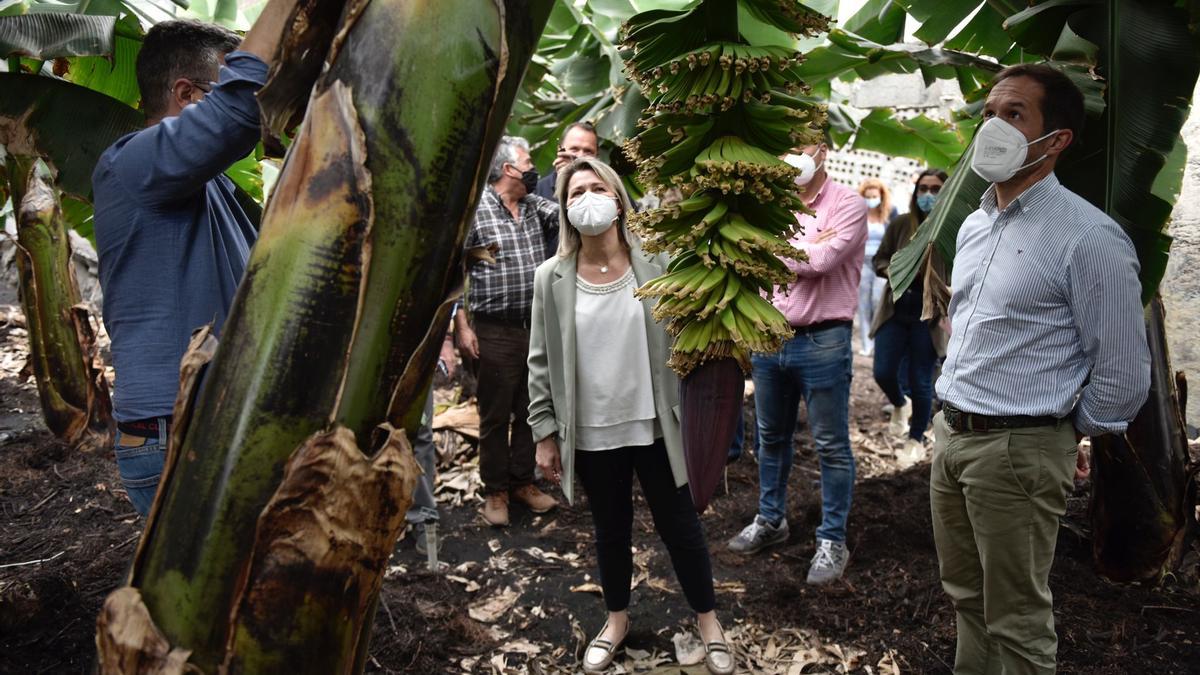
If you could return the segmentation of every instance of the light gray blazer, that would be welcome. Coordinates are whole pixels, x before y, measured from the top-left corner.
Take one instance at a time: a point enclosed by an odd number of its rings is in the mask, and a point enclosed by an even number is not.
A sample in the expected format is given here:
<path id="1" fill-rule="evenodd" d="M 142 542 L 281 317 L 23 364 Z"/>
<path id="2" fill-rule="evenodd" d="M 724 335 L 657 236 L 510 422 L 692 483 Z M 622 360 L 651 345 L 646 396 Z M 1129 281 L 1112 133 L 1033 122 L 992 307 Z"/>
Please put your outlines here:
<path id="1" fill-rule="evenodd" d="M 568 502 L 574 504 L 576 356 L 575 325 L 576 277 L 576 257 L 566 258 L 554 257 L 540 265 L 535 274 L 528 362 L 529 421 L 535 441 L 556 435 L 563 465 L 562 488 Z M 656 411 L 676 486 L 681 487 L 688 483 L 679 420 L 679 379 L 666 364 L 670 356 L 670 339 L 663 327 L 654 320 L 651 313 L 655 299 L 642 299 L 651 365 L 651 373 Z M 637 283 L 641 285 L 662 274 L 666 267 L 667 257 L 646 255 L 635 243 L 631 251 L 632 267 Z M 625 369 L 642 368 L 644 364 L 619 363 L 612 366 Z"/>

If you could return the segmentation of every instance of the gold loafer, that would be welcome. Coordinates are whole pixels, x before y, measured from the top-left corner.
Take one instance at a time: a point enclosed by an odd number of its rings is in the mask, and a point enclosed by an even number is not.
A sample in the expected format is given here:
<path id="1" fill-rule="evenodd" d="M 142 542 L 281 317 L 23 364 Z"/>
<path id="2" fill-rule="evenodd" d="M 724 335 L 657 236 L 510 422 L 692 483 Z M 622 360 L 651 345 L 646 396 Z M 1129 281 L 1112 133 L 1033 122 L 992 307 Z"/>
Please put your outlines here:
<path id="1" fill-rule="evenodd" d="M 597 637 L 592 640 L 585 650 L 582 662 L 582 671 L 588 675 L 598 675 L 605 672 L 609 667 L 614 659 L 617 651 L 621 647 L 629 633 L 629 624 L 627 623 L 625 633 L 615 643 L 601 637 L 607 629 L 608 625 L 607 620 Z M 600 658 L 592 658 L 594 653 Z"/>
<path id="2" fill-rule="evenodd" d="M 709 642 L 705 644 L 705 664 L 708 671 L 711 675 L 732 675 L 735 671 L 735 663 L 733 654 L 724 638 L 723 629 L 718 622 L 718 627 L 721 633 L 722 639 Z"/>

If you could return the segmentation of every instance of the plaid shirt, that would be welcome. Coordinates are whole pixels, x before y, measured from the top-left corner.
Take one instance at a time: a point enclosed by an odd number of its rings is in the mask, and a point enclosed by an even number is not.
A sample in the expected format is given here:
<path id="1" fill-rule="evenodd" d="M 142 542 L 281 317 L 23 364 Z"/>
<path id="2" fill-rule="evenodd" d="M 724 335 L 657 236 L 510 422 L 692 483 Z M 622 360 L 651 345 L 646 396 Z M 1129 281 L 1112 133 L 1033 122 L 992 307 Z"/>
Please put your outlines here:
<path id="1" fill-rule="evenodd" d="M 520 221 L 516 221 L 493 187 L 488 185 L 482 194 L 471 229 L 464 244 L 466 248 L 497 246 L 496 263 L 478 262 L 471 266 L 467 305 L 472 314 L 485 314 L 514 318 L 528 318 L 531 310 L 534 272 L 545 259 L 545 238 L 547 231 L 558 227 L 559 211 L 557 203 L 531 193 L 519 201 Z"/>

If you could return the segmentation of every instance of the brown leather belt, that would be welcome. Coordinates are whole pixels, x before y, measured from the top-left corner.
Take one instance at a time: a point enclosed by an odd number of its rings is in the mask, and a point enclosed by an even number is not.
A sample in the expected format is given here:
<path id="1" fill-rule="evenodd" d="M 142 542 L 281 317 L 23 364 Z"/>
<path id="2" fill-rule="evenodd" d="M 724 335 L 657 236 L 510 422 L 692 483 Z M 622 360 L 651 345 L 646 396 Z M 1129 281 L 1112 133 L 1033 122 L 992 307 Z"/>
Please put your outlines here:
<path id="1" fill-rule="evenodd" d="M 945 402 L 942 409 L 943 419 L 949 428 L 957 432 L 969 432 L 984 433 L 995 430 L 1036 427 L 1041 426 L 1056 426 L 1063 420 L 1050 416 L 993 416 L 969 413 L 961 410 Z"/>

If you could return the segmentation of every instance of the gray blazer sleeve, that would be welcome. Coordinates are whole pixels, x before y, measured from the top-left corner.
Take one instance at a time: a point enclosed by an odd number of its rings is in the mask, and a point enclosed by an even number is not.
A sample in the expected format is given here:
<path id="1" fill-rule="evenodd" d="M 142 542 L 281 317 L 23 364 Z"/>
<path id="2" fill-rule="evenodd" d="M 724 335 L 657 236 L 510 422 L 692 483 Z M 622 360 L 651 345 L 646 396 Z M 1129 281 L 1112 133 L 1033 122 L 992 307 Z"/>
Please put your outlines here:
<path id="1" fill-rule="evenodd" d="M 548 278 L 551 268 L 543 265 L 535 273 L 530 329 L 530 339 L 527 363 L 528 367 L 529 416 L 528 421 L 535 442 L 557 434 L 557 425 L 552 396 L 551 377 L 548 366 L 545 320 L 546 302 L 550 287 L 550 283 Z"/>

